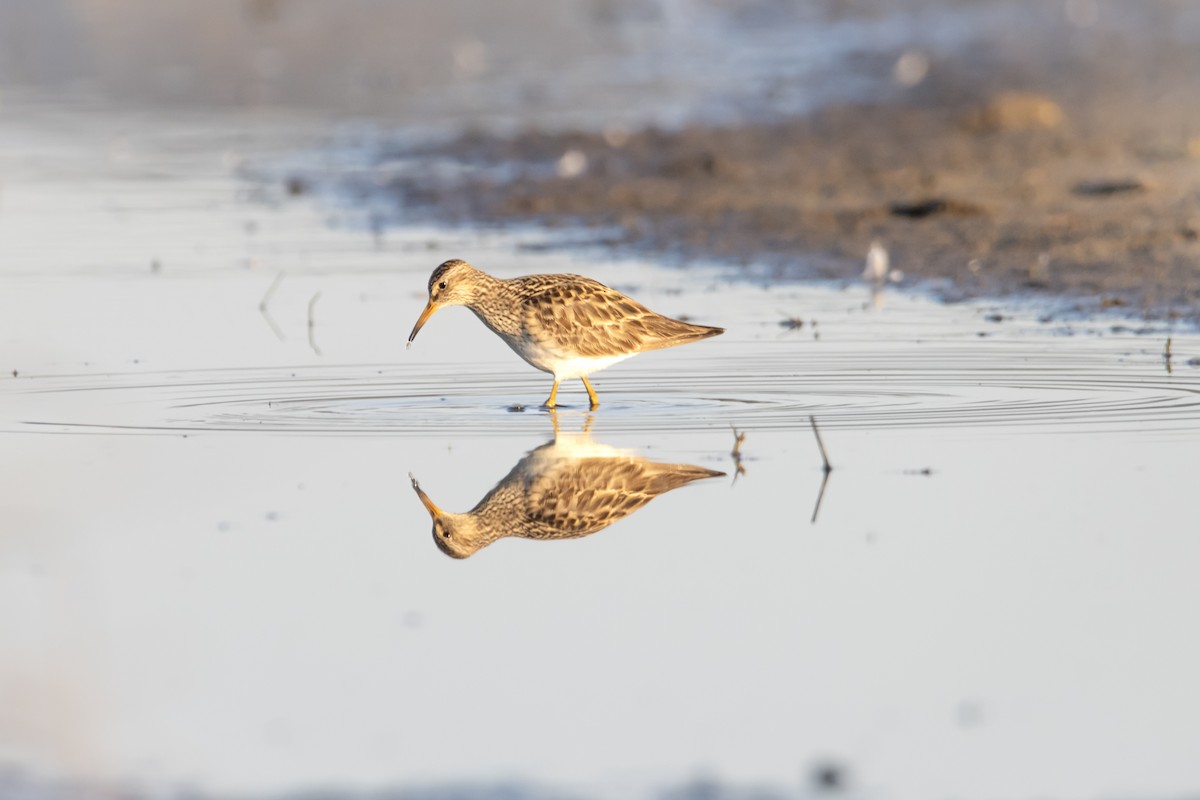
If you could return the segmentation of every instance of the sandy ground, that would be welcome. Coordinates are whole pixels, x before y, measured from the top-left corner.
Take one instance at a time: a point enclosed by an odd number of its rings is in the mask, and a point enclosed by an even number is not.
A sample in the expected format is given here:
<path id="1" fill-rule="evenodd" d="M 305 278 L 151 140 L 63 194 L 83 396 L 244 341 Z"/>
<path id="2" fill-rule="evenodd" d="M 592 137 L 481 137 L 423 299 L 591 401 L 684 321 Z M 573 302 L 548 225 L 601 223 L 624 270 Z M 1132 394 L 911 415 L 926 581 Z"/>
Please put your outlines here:
<path id="1" fill-rule="evenodd" d="M 1034 292 L 1073 296 L 1082 310 L 1125 306 L 1138 314 L 1195 317 L 1200 309 L 1200 92 L 1200 48 L 1194 47 L 1195 15 L 1170 3 L 1156 3 L 1130 10 L 1132 17 L 1081 34 L 1056 18 L 1041 31 L 1034 17 L 959 52 L 930 56 L 920 52 L 864 55 L 854 69 L 877 72 L 890 81 L 875 101 L 827 107 L 802 118 L 663 129 L 545 132 L 532 129 L 511 137 L 475 133 L 409 155 L 460 159 L 489 168 L 446 176 L 418 168 L 392 184 L 404 202 L 463 222 L 580 224 L 603 230 L 597 237 L 616 246 L 684 260 L 709 259 L 752 265 L 782 277 L 856 277 L 872 240 L 881 241 L 908 283 L 930 278 L 945 298 Z M 846 14 L 862 14 L 851 2 Z"/>

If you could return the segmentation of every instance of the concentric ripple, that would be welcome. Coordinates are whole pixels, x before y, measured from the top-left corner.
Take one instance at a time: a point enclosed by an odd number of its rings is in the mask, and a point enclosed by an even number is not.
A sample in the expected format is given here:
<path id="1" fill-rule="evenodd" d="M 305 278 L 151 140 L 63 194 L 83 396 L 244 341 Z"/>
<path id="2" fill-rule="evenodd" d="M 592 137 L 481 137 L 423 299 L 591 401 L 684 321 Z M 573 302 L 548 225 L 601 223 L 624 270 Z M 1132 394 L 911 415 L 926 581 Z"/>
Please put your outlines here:
<path id="1" fill-rule="evenodd" d="M 994 427 L 1029 430 L 1200 432 L 1200 369 L 1185 366 L 1168 373 L 1159 357 L 1114 343 L 1054 343 L 956 342 L 925 345 L 911 342 L 863 348 L 861 344 L 836 346 L 805 343 L 733 343 L 722 352 L 674 359 L 667 370 L 650 357 L 604 373 L 595 380 L 603 403 L 600 413 L 606 431 L 689 431 L 733 424 L 743 428 L 788 429 L 803 425 L 813 415 L 829 428 Z M 548 425 L 539 406 L 550 386 L 547 377 L 511 362 L 430 368 L 371 365 L 226 370 L 32 378 L 21 383 L 27 411 L 16 422 L 22 429 L 64 432 L 280 432 L 309 434 L 480 435 L 543 431 Z M 565 384 L 559 398 L 570 413 L 585 411 L 585 397 L 576 385 Z"/>

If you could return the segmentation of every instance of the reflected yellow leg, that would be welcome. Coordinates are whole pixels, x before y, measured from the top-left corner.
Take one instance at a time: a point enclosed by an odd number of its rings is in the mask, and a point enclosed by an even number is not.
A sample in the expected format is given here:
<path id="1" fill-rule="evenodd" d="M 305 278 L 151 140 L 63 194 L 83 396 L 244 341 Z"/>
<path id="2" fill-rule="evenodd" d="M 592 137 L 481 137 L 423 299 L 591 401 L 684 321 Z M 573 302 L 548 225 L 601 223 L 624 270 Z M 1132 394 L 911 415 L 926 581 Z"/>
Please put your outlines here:
<path id="1" fill-rule="evenodd" d="M 553 409 L 556 407 L 556 399 L 559 381 L 555 378 L 550 396 L 542 406 L 546 408 Z"/>
<path id="2" fill-rule="evenodd" d="M 595 410 L 599 405 L 598 398 L 591 384 L 586 376 L 582 376 L 581 379 L 588 393 L 590 402 L 590 409 Z"/>

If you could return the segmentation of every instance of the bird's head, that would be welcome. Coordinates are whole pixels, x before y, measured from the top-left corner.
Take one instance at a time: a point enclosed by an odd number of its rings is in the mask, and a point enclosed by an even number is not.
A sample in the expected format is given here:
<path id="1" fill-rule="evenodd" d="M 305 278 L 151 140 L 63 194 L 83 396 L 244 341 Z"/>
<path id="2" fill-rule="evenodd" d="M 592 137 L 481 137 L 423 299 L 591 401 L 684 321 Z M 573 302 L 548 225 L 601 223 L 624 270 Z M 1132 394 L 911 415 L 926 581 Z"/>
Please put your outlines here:
<path id="1" fill-rule="evenodd" d="M 431 274 L 428 284 L 428 301 L 412 330 L 408 339 L 409 344 L 414 340 L 419 331 L 436 310 L 446 305 L 469 305 L 475 297 L 479 279 L 482 273 L 467 262 L 460 259 L 451 259 L 440 264 Z"/>
<path id="2" fill-rule="evenodd" d="M 432 534 L 435 543 L 443 553 L 457 559 L 467 558 L 488 543 L 480 534 L 475 520 L 468 514 L 458 514 L 442 511 L 420 487 L 416 479 L 410 475 L 413 488 L 433 520 Z"/>

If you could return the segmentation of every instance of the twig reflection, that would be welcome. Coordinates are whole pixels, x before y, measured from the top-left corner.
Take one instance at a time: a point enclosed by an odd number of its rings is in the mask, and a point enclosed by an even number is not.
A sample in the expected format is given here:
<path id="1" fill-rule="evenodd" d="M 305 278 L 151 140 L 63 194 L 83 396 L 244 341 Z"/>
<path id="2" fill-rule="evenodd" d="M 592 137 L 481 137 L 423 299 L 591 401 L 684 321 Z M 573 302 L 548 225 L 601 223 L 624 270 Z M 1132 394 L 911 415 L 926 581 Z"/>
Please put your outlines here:
<path id="1" fill-rule="evenodd" d="M 823 475 L 814 507 L 811 519 L 809 524 L 815 524 L 822 504 L 823 499 L 831 474 L 831 470 L 823 471 Z"/>
<path id="2" fill-rule="evenodd" d="M 736 428 L 732 428 L 735 441 L 730 455 L 734 463 L 734 477 L 731 486 L 737 483 L 737 478 L 746 474 L 746 470 L 742 462 L 741 447 L 747 436 L 746 432 L 739 432 Z"/>

